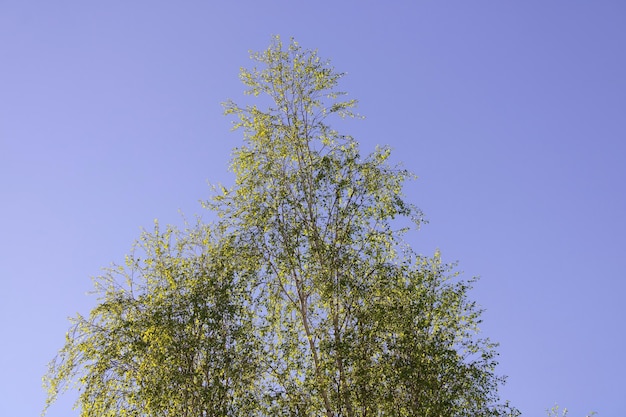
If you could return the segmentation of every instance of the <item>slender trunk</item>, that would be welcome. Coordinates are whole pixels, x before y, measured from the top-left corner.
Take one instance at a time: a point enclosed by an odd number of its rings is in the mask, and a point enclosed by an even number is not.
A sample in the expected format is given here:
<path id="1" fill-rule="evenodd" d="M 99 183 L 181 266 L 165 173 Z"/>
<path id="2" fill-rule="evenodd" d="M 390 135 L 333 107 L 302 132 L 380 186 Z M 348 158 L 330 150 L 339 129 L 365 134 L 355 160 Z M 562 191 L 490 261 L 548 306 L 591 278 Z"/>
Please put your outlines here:
<path id="1" fill-rule="evenodd" d="M 333 417 L 332 407 L 326 391 L 326 387 L 324 386 L 318 354 L 308 320 L 307 309 L 307 304 L 305 296 L 302 292 L 300 285 L 298 285 L 298 292 L 300 303 L 300 311 L 305 332 L 314 362 L 315 368 L 315 373 L 319 388 L 324 404 L 326 411 L 326 417 Z"/>
<path id="2" fill-rule="evenodd" d="M 339 385 L 338 390 L 340 401 L 343 400 L 349 417 L 353 417 L 354 413 L 348 392 L 348 385 L 346 384 L 343 363 L 343 359 L 340 346 L 341 344 L 341 338 L 338 314 L 338 304 L 333 315 L 333 325 L 335 344 L 336 363 L 339 374 Z"/>

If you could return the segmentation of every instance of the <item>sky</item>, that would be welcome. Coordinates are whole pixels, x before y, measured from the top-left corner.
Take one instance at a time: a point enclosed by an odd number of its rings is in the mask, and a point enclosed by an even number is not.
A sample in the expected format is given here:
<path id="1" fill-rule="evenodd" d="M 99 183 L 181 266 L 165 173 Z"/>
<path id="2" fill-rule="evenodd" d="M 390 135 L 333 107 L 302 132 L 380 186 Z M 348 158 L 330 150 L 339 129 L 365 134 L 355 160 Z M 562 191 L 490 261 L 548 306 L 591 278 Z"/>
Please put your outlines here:
<path id="1" fill-rule="evenodd" d="M 471 295 L 484 309 L 482 335 L 500 343 L 498 372 L 509 377 L 500 394 L 528 416 L 542 416 L 555 403 L 568 407 L 573 417 L 595 410 L 599 416 L 626 416 L 626 315 L 624 311 L 626 228 L 626 3 L 621 0 L 326 1 L 109 1 L 105 2 L 0 0 L 0 340 L 0 416 L 39 416 L 46 397 L 40 381 L 48 363 L 62 345 L 69 325 L 67 318 L 95 307 L 91 279 L 112 263 L 121 263 L 143 229 L 151 229 L 154 223 L 181 225 L 181 216 L 212 218 L 198 203 L 211 195 L 207 182 L 231 184 L 233 176 L 228 170 L 231 149 L 241 144 L 240 132 L 230 132 L 230 120 L 222 115 L 221 101 L 243 98 L 238 68 L 250 66 L 249 50 L 265 50 L 274 34 L 289 38 L 331 60 L 336 70 L 346 74 L 340 87 L 359 102 L 358 112 L 367 117 L 344 125 L 366 154 L 378 144 L 391 146 L 393 159 L 419 176 L 406 186 L 407 199 L 424 210 L 429 223 L 407 237 L 418 253 L 431 254 L 437 249 L 467 277 L 481 276 Z M 49 417 L 77 416 L 70 393 L 48 410 Z"/>

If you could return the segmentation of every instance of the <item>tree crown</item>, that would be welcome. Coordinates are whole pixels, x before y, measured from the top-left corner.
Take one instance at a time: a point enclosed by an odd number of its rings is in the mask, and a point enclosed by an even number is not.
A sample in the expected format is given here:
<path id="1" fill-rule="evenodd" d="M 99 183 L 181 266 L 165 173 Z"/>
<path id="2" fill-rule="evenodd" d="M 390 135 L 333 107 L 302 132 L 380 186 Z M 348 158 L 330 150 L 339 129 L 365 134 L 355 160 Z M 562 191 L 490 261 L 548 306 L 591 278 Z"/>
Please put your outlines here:
<path id="1" fill-rule="evenodd" d="M 223 188 L 205 205 L 220 216 L 216 224 L 198 224 L 182 232 L 172 228 L 142 235 L 138 254 L 130 255 L 125 266 L 108 271 L 98 282 L 99 304 L 88 317 L 77 316 L 57 360 L 53 361 L 46 379 L 51 403 L 68 381 L 78 381 L 81 415 L 178 416 L 245 415 L 338 416 L 516 416 L 516 410 L 499 402 L 497 389 L 504 379 L 495 374 L 495 344 L 476 335 L 481 311 L 467 296 L 473 281 L 464 281 L 436 254 L 430 257 L 416 254 L 403 240 L 393 220 L 406 217 L 419 226 L 423 219 L 421 211 L 406 201 L 401 187 L 413 174 L 389 164 L 389 148 L 378 148 L 363 158 L 356 140 L 329 127 L 332 116 L 353 117 L 356 103 L 336 88 L 342 76 L 313 51 L 302 49 L 293 39 L 286 48 L 277 37 L 266 51 L 251 55 L 258 67 L 240 72 L 248 94 L 257 99 L 263 97 L 267 106 L 225 103 L 225 113 L 236 117 L 235 128 L 243 130 L 244 144 L 234 150 L 231 168 L 237 177 L 233 188 Z"/>

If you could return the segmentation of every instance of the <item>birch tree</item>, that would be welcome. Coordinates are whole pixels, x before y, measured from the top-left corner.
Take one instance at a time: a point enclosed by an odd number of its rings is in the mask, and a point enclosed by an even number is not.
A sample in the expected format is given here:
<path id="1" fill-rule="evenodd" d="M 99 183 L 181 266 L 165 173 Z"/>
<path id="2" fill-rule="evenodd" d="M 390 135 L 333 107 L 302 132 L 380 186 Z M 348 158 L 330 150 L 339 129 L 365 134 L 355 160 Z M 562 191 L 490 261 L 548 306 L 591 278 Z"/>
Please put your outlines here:
<path id="1" fill-rule="evenodd" d="M 414 175 L 390 162 L 390 150 L 384 146 L 362 155 L 357 140 L 332 128 L 331 122 L 355 117 L 355 102 L 337 88 L 342 75 L 314 51 L 304 49 L 293 40 L 286 46 L 276 37 L 267 50 L 251 55 L 256 67 L 240 70 L 251 103 L 243 105 L 230 101 L 224 104 L 226 114 L 234 117 L 234 127 L 243 133 L 243 144 L 233 150 L 232 169 L 236 177 L 233 187 L 223 187 L 205 204 L 220 220 L 166 238 L 157 233 L 145 237 L 146 259 L 132 258 L 121 274 L 130 284 L 136 276 L 145 282 L 138 293 L 121 287 L 109 276 L 100 291 L 105 297 L 89 318 L 78 317 L 58 360 L 52 363 L 48 378 L 52 401 L 62 385 L 76 376 L 81 390 L 79 405 L 84 415 L 167 416 L 172 415 L 342 416 L 511 416 L 519 413 L 498 397 L 498 388 L 505 380 L 496 373 L 496 345 L 478 334 L 481 310 L 467 295 L 474 281 L 464 280 L 436 253 L 428 257 L 414 252 L 403 240 L 403 232 L 419 228 L 424 216 L 403 194 L 403 184 Z M 169 243 L 172 239 L 178 249 L 173 252 Z"/>

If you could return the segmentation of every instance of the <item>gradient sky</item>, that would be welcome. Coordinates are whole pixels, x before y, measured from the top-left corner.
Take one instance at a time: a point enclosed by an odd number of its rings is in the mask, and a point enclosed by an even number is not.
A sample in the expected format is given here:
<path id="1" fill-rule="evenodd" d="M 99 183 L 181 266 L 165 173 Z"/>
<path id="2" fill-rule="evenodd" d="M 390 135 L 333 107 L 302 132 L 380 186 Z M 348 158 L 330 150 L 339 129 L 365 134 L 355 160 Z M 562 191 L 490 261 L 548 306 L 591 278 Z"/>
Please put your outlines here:
<path id="1" fill-rule="evenodd" d="M 207 181 L 230 184 L 229 150 L 240 143 L 240 133 L 230 133 L 230 121 L 222 116 L 221 101 L 243 98 L 238 69 L 249 64 L 248 51 L 266 49 L 272 34 L 296 38 L 304 48 L 315 48 L 346 74 L 341 87 L 357 100 L 365 120 L 346 123 L 346 132 L 360 141 L 364 153 L 383 143 L 393 147 L 392 157 L 420 177 L 407 186 L 408 199 L 423 209 L 430 223 L 408 237 L 419 253 L 430 254 L 439 247 L 445 260 L 458 262 L 466 277 L 482 276 L 471 296 L 485 308 L 483 334 L 501 343 L 499 372 L 510 376 L 501 393 L 527 416 L 541 416 L 556 402 L 570 408 L 570 417 L 597 410 L 600 417 L 626 416 L 626 316 L 624 312 L 626 221 L 626 2 L 601 0 L 293 1 L 0 1 L 0 321 L 0 416 L 34 416 L 40 414 L 45 396 L 40 382 L 47 364 L 64 342 L 68 316 L 88 312 L 95 304 L 90 279 L 113 262 L 121 262 L 142 228 L 150 228 L 156 217 L 162 223 L 181 224 L 181 214 L 210 216 L 197 202 L 210 196 Z M 49 409 L 49 417 L 71 416 L 71 394 Z"/>

